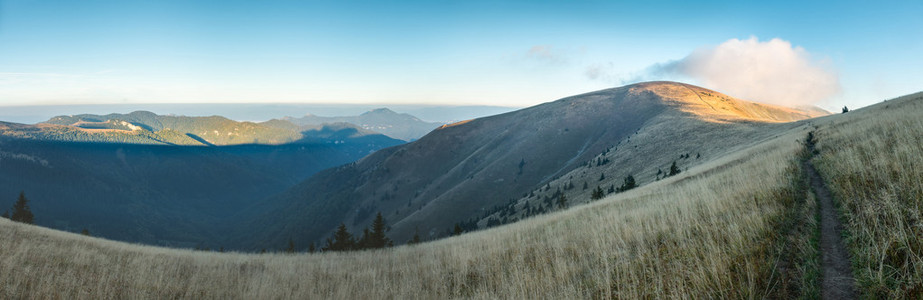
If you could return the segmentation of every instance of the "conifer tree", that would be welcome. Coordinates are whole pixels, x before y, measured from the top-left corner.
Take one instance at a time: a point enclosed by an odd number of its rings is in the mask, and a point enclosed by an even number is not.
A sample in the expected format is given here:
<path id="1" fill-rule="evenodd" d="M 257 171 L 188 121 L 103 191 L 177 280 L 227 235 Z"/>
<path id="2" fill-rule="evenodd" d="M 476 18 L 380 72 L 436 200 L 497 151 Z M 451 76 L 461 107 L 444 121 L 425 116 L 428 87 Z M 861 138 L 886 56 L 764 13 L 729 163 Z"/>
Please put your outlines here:
<path id="1" fill-rule="evenodd" d="M 602 187 L 597 186 L 597 188 L 592 191 L 591 198 L 593 200 L 598 200 L 604 197 L 604 191 L 600 188 Z"/>
<path id="2" fill-rule="evenodd" d="M 366 247 L 374 249 L 383 248 L 387 246 L 392 241 L 386 236 L 385 232 L 387 228 L 385 221 L 381 213 L 379 212 L 376 217 L 372 224 L 372 229 L 370 233 L 368 238 Z"/>
<path id="3" fill-rule="evenodd" d="M 410 244 L 417 244 L 421 243 L 421 239 L 418 233 L 415 233 L 411 240 L 407 243 Z"/>
<path id="4" fill-rule="evenodd" d="M 90 236 L 90 234 L 88 230 L 89 229 L 84 228 L 81 232 L 81 234 L 86 236 Z"/>
<path id="5" fill-rule="evenodd" d="M 458 223 L 456 223 L 454 227 L 453 234 L 455 236 L 457 236 L 463 233 L 464 231 Z"/>
<path id="6" fill-rule="evenodd" d="M 677 167 L 676 162 L 675 160 L 671 165 L 670 170 L 667 176 L 673 176 L 678 174 L 681 173 L 681 170 Z"/>
<path id="7" fill-rule="evenodd" d="M 566 208 L 567 206 L 568 205 L 566 196 L 562 193 L 563 194 L 560 194 L 557 202 L 558 202 L 559 209 L 560 208 Z"/>
<path id="8" fill-rule="evenodd" d="M 17 201 L 14 205 L 12 214 L 10 219 L 13 221 L 20 222 L 28 224 L 33 224 L 34 220 L 34 217 L 28 205 L 28 201 L 25 197 L 23 192 L 21 192 Z"/>
<path id="9" fill-rule="evenodd" d="M 308 251 L 310 253 L 314 253 L 316 250 L 316 246 L 314 242 L 313 241 L 309 244 Z"/>
<path id="10" fill-rule="evenodd" d="M 355 245 L 356 250 L 364 249 L 368 248 L 370 235 L 370 232 L 368 227 L 367 227 L 363 229 L 363 231 L 362 236 L 359 238 Z"/>
<path id="11" fill-rule="evenodd" d="M 334 234 L 332 239 L 328 238 L 326 241 L 327 243 L 323 250 L 328 251 L 344 251 L 353 250 L 355 246 L 355 241 L 351 233 L 349 233 L 344 223 L 341 223 L 337 230 Z"/>
<path id="12" fill-rule="evenodd" d="M 624 180 L 623 185 L 619 188 L 619 192 L 621 192 L 629 190 L 634 188 L 637 187 L 636 182 L 633 176 L 629 175 L 624 178 Z"/>
<path id="13" fill-rule="evenodd" d="M 288 245 L 288 248 L 286 250 L 287 253 L 294 253 L 295 251 L 295 246 L 293 240 L 290 238 Z"/>

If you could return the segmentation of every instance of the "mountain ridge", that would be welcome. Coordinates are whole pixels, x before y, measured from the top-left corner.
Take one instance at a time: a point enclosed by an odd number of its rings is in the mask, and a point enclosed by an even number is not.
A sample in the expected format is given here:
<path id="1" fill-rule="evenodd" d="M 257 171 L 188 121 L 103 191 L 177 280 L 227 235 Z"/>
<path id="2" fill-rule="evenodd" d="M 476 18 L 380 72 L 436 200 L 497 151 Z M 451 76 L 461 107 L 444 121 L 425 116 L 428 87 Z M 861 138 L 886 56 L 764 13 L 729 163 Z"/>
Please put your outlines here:
<path id="1" fill-rule="evenodd" d="M 210 116 L 196 117 L 165 115 L 158 115 L 148 111 L 136 111 L 126 114 L 115 113 L 104 115 L 85 114 L 73 115 L 61 115 L 33 125 L 4 122 L 0 127 L 0 135 L 23 139 L 86 142 L 216 146 L 225 145 L 307 143 L 324 142 L 323 135 L 354 139 L 361 138 L 371 139 L 380 142 L 389 138 L 379 133 L 348 122 L 337 121 L 299 125 L 280 119 L 274 119 L 262 122 L 235 121 L 222 116 Z M 343 131 L 338 134 L 331 131 Z"/>
<path id="2" fill-rule="evenodd" d="M 695 135 L 718 140 L 706 150 L 698 149 L 708 157 L 715 157 L 720 147 L 733 148 L 739 137 L 757 132 L 757 128 L 768 126 L 789 126 L 785 122 L 809 117 L 809 113 L 739 100 L 710 90 L 669 82 L 654 82 L 626 86 L 577 95 L 515 111 L 443 126 L 414 142 L 381 150 L 354 163 L 319 173 L 284 193 L 261 202 L 261 217 L 256 220 L 241 220 L 242 225 L 251 222 L 269 226 L 268 235 L 252 244 L 274 244 L 291 237 L 303 245 L 321 240 L 341 221 L 355 231 L 368 224 L 370 215 L 379 210 L 391 222 L 393 239 L 403 242 L 416 232 L 428 238 L 443 236 L 455 224 L 480 217 L 488 208 L 512 202 L 554 181 L 559 189 L 563 184 L 561 177 L 589 164 L 603 153 L 608 153 L 610 161 L 619 161 L 627 171 L 608 170 L 608 178 L 591 183 L 609 185 L 633 172 L 642 184 L 655 180 L 653 170 L 667 166 L 680 156 L 696 150 L 694 143 L 671 145 L 678 135 Z M 567 192 L 578 202 L 590 197 L 587 189 L 578 188 Z M 711 107 L 715 113 L 702 113 L 704 105 L 695 101 L 723 103 L 724 107 Z M 648 164 L 640 167 L 626 158 L 632 155 L 648 158 Z M 303 228 L 296 233 L 273 225 L 274 219 L 290 227 Z M 644 148 L 650 153 L 636 152 L 639 145 L 631 140 L 646 140 Z M 683 167 L 696 163 L 690 158 Z M 585 178 L 578 186 L 591 181 Z"/>

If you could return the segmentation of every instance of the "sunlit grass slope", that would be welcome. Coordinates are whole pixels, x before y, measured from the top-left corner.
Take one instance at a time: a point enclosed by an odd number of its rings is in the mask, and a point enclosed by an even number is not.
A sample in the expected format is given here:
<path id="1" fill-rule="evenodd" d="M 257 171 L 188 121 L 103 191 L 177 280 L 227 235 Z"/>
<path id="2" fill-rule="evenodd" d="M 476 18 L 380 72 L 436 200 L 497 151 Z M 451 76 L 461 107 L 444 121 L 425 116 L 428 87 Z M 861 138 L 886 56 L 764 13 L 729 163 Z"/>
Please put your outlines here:
<path id="1" fill-rule="evenodd" d="M 775 267 L 784 247 L 780 247 L 780 229 L 794 206 L 799 171 L 797 157 L 806 128 L 798 128 L 772 140 L 700 166 L 676 176 L 590 204 L 505 226 L 434 242 L 379 251 L 288 255 L 197 252 L 123 244 L 0 220 L 0 298 L 32 297 L 73 298 L 348 298 L 352 299 L 397 298 L 631 298 L 689 297 L 694 298 L 758 298 L 778 292 L 780 278 Z"/>
<path id="2" fill-rule="evenodd" d="M 831 118 L 817 121 L 819 128 L 817 132 L 819 156 L 816 163 L 822 175 L 828 183 L 841 210 L 848 235 L 846 240 L 853 256 L 857 286 L 868 298 L 900 298 L 923 299 L 923 92 L 881 103 L 869 108 L 850 112 L 839 118 Z"/>

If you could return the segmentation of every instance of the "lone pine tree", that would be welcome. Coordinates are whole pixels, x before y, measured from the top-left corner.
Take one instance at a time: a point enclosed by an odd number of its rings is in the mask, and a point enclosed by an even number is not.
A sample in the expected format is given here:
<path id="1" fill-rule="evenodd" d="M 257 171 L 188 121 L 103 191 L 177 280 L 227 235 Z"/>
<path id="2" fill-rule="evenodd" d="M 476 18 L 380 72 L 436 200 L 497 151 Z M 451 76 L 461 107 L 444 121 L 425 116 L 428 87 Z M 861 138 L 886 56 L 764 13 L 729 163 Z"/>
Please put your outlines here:
<path id="1" fill-rule="evenodd" d="M 372 224 L 372 228 L 367 240 L 365 247 L 374 249 L 383 248 L 393 243 L 391 241 L 386 235 L 385 232 L 387 230 L 385 221 L 381 213 L 379 212 L 376 217 Z"/>
<path id="2" fill-rule="evenodd" d="M 28 201 L 25 197 L 23 192 L 21 192 L 17 201 L 13 207 L 12 215 L 9 217 L 13 221 L 20 222 L 30 224 L 34 224 L 34 217 L 28 205 Z"/>

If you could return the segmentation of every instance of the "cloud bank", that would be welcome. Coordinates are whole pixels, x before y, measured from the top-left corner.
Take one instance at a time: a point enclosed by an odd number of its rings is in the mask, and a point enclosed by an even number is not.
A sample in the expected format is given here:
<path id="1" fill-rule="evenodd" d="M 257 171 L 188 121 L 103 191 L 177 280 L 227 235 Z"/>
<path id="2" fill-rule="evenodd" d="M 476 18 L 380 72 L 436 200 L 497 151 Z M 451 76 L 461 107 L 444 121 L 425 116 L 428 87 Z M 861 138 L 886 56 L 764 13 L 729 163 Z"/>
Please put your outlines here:
<path id="1" fill-rule="evenodd" d="M 633 81 L 669 78 L 677 75 L 690 78 L 705 87 L 739 98 L 765 103 L 790 106 L 813 105 L 840 92 L 841 87 L 837 73 L 830 67 L 828 62 L 816 59 L 802 47 L 793 47 L 790 42 L 776 38 L 762 43 L 755 36 L 745 40 L 731 39 L 717 46 L 698 49 L 683 59 L 651 66 L 644 71 L 644 75 L 636 77 Z"/>

